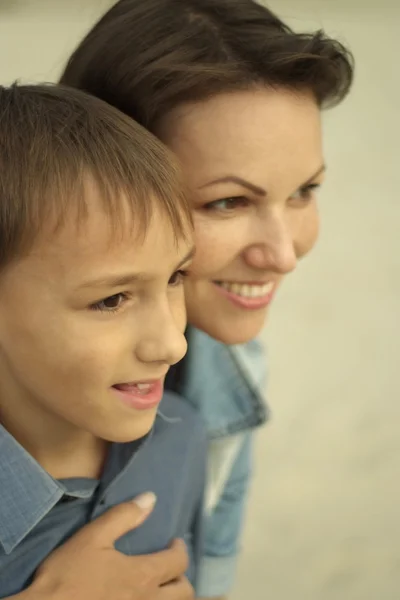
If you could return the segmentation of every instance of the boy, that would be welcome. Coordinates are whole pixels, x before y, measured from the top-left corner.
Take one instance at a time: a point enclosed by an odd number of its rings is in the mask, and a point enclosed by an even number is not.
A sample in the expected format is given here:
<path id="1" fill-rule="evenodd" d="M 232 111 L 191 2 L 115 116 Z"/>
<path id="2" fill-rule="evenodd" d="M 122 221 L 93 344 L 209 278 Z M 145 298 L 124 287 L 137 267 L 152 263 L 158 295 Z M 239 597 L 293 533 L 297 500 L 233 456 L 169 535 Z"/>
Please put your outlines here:
<path id="1" fill-rule="evenodd" d="M 169 367 L 181 359 L 187 349 L 184 337 L 185 317 L 182 280 L 193 253 L 190 215 L 175 165 L 163 146 L 141 127 L 101 101 L 79 92 L 54 86 L 14 86 L 0 90 L 0 598 L 20 593 L 26 597 L 57 598 L 58 583 L 42 566 L 55 549 L 104 512 L 150 489 L 159 497 L 154 510 L 141 528 L 119 536 L 115 548 L 125 555 L 145 554 L 166 548 L 175 537 L 185 538 L 192 559 L 188 575 L 193 577 L 199 541 L 197 533 L 202 497 L 205 447 L 202 429 L 188 406 L 172 395 L 165 395 L 159 411 L 164 379 Z M 113 600 L 132 596 L 113 589 Z M 98 530 L 92 530 L 91 541 L 100 539 Z M 178 598 L 167 586 L 168 598 Z"/>

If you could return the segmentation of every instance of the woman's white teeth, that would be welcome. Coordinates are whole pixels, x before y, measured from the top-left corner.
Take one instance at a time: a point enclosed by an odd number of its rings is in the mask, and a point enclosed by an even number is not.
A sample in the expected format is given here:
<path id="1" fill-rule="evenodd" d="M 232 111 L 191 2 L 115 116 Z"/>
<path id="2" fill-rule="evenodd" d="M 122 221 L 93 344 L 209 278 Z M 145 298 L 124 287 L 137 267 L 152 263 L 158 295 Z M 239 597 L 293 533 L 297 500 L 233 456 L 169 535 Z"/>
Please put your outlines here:
<path id="1" fill-rule="evenodd" d="M 234 283 L 220 282 L 217 284 L 219 285 L 228 291 L 237 295 L 249 298 L 255 298 L 262 297 L 266 296 L 272 292 L 274 286 L 274 282 L 269 282 L 265 284 L 261 285 L 254 285 Z"/>

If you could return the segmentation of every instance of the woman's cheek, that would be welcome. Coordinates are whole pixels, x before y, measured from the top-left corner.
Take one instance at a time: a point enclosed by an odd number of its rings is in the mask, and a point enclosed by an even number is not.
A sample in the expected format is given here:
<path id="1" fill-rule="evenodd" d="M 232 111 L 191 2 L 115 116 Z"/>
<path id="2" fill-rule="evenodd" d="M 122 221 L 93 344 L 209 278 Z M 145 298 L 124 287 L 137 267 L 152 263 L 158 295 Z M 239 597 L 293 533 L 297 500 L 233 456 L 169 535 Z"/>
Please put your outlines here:
<path id="1" fill-rule="evenodd" d="M 301 258 L 307 255 L 314 247 L 318 238 L 319 230 L 319 219 L 318 210 L 316 204 L 312 203 L 307 209 L 303 210 L 296 220 L 295 226 L 294 243 L 297 257 Z"/>
<path id="2" fill-rule="evenodd" d="M 196 252 L 193 262 L 190 268 L 190 272 L 194 275 L 200 275 L 214 270 L 216 264 L 218 264 L 221 256 L 221 223 L 212 219 L 202 216 L 195 216 L 194 220 Z"/>
<path id="3" fill-rule="evenodd" d="M 194 214 L 194 220 L 195 232 L 196 254 L 190 270 L 194 276 L 215 278 L 214 275 L 227 276 L 231 276 L 238 266 L 237 259 L 252 242 L 253 221 L 248 214 L 231 215 L 225 218 L 221 217 Z"/>

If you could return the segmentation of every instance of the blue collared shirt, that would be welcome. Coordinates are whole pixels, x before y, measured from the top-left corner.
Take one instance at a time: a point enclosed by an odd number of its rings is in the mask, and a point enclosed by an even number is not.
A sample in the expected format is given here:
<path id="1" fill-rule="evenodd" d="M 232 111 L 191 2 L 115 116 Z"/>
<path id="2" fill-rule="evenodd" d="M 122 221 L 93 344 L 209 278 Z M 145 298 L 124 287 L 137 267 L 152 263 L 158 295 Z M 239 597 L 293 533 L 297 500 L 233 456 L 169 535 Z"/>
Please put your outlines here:
<path id="1" fill-rule="evenodd" d="M 129 532 L 116 542 L 116 548 L 127 555 L 151 553 L 167 547 L 174 538 L 179 537 L 186 541 L 192 559 L 188 575 L 194 582 L 196 569 L 201 551 L 201 517 L 204 485 L 205 435 L 199 419 L 190 406 L 174 395 L 166 393 L 152 431 L 143 441 L 124 444 L 112 444 L 101 480 L 79 478 L 63 480 L 54 480 L 5 429 L 0 426 L 0 599 L 18 593 L 29 585 L 37 568 L 50 553 L 78 530 L 112 506 L 131 499 L 141 493 L 152 490 L 159 500 L 152 514 L 140 528 Z"/>

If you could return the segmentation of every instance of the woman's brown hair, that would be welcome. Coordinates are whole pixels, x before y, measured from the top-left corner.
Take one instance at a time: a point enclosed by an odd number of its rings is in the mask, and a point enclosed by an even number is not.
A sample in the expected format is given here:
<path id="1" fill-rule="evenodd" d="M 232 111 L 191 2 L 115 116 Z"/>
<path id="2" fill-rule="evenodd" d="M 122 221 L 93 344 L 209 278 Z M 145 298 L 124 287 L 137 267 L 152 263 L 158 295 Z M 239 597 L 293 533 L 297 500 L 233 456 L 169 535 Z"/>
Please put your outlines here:
<path id="1" fill-rule="evenodd" d="M 353 75 L 353 61 L 351 53 L 339 42 L 326 36 L 322 30 L 311 34 L 295 33 L 267 8 L 251 0 L 121 0 L 107 12 L 88 34 L 70 58 L 61 79 L 62 83 L 85 90 L 115 106 L 151 130 L 155 130 L 157 123 L 168 111 L 185 102 L 202 100 L 219 93 L 261 85 L 311 91 L 321 107 L 335 105 L 345 97 L 351 86 Z"/>

